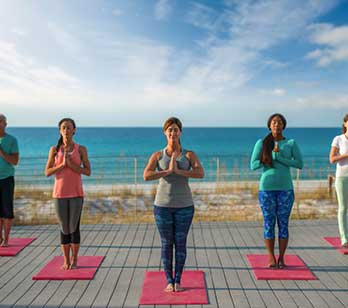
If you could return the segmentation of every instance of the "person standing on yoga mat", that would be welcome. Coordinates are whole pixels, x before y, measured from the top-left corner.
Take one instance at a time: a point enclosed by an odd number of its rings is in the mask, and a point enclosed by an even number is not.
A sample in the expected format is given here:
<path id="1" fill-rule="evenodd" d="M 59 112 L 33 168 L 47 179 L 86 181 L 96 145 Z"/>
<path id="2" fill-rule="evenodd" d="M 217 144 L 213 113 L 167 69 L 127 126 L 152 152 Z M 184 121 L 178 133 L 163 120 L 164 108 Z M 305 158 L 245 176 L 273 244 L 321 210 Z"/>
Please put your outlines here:
<path id="1" fill-rule="evenodd" d="M 290 167 L 301 169 L 303 168 L 302 156 L 299 148 L 294 139 L 286 139 L 283 135 L 283 131 L 286 126 L 286 120 L 283 115 L 277 113 L 271 115 L 268 120 L 267 125 L 271 132 L 263 139 L 259 139 L 256 143 L 252 152 L 250 165 L 252 170 L 262 168 L 262 173 L 259 185 L 259 191 L 258 195 L 261 208 L 264 219 L 264 238 L 265 244 L 269 257 L 269 268 L 285 268 L 284 257 L 288 242 L 289 235 L 288 230 L 288 224 L 294 200 L 294 196 L 293 185 L 290 171 Z M 275 227 L 276 219 L 278 225 L 279 257 L 277 262 L 274 254 L 275 236 Z"/>
<path id="2" fill-rule="evenodd" d="M 80 221 L 83 203 L 83 192 L 81 174 L 89 176 L 91 173 L 91 169 L 86 147 L 79 145 L 72 139 L 76 129 L 75 121 L 69 118 L 64 118 L 59 122 L 59 126 L 60 137 L 56 146 L 51 147 L 48 158 L 45 171 L 46 177 L 55 174 L 55 181 L 53 191 L 53 197 L 55 201 L 55 206 L 61 231 L 60 233 L 61 247 L 64 257 L 64 263 L 61 268 L 65 270 L 76 268 L 78 255 L 80 244 Z"/>
<path id="3" fill-rule="evenodd" d="M 337 163 L 336 168 L 336 172 L 335 187 L 337 196 L 338 204 L 338 218 L 339 232 L 342 246 L 348 249 L 348 130 L 348 114 L 346 114 L 343 120 L 342 130 L 342 134 L 335 137 L 332 142 L 330 154 L 330 163 Z"/>
<path id="4" fill-rule="evenodd" d="M 19 158 L 19 153 L 17 139 L 11 135 L 6 133 L 7 121 L 6 116 L 0 113 L 0 247 L 6 247 L 8 246 L 11 228 L 14 217 L 13 207 L 14 191 L 15 182 L 14 179 L 14 172 L 15 174 L 14 166 L 18 164 Z"/>
<path id="5" fill-rule="evenodd" d="M 193 151 L 183 149 L 181 145 L 180 138 L 182 131 L 182 122 L 177 118 L 171 117 L 163 124 L 163 130 L 167 140 L 167 144 L 165 148 L 152 154 L 144 171 L 144 181 L 160 179 L 154 203 L 154 213 L 156 224 L 160 234 L 162 246 L 161 256 L 168 285 L 165 289 L 166 292 L 179 292 L 184 290 L 180 285 L 181 281 L 181 277 L 186 259 L 186 243 L 187 237 L 192 221 L 194 213 L 194 208 L 192 196 L 188 181 L 189 178 L 204 178 L 204 171 L 198 158 Z M 175 248 L 175 269 L 173 277 L 173 248 Z"/>

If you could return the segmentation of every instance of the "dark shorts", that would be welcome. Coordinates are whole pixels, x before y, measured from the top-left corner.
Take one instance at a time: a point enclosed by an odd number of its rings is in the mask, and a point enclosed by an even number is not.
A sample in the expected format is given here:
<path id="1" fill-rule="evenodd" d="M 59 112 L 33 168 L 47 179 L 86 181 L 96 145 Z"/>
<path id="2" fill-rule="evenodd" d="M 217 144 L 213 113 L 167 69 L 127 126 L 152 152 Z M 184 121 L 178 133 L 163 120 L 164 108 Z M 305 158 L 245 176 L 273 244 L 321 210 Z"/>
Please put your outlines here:
<path id="1" fill-rule="evenodd" d="M 0 179 L 0 218 L 13 219 L 14 217 L 13 209 L 14 187 L 14 177 L 12 176 L 4 179 Z"/>

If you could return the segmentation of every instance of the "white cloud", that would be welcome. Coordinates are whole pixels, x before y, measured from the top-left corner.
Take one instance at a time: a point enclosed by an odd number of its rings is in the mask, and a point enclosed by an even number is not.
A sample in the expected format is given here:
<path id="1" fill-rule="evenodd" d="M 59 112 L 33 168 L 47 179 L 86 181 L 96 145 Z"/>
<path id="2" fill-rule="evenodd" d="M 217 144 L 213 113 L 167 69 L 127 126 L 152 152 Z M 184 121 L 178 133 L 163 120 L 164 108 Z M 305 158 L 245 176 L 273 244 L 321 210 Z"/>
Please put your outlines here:
<path id="1" fill-rule="evenodd" d="M 327 110 L 337 110 L 346 109 L 348 105 L 348 93 L 319 93 L 311 95 L 305 97 L 298 97 L 293 100 L 288 102 L 293 109 L 301 110 L 308 109 L 316 110 L 320 109 Z"/>
<path id="2" fill-rule="evenodd" d="M 189 23 L 197 27 L 209 30 L 214 30 L 217 26 L 220 14 L 215 10 L 210 7 L 209 6 L 198 3 L 193 3 L 191 8 L 188 13 L 185 19 L 187 23 Z"/>
<path id="3" fill-rule="evenodd" d="M 82 49 L 81 44 L 79 40 L 76 35 L 75 35 L 70 31 L 68 31 L 65 27 L 51 23 L 49 23 L 48 28 L 50 31 L 57 44 L 61 46 L 63 50 L 71 54 L 76 55 L 80 53 Z"/>
<path id="4" fill-rule="evenodd" d="M 206 114 L 215 117 L 217 113 L 226 114 L 225 108 L 232 111 L 250 107 L 257 94 L 243 87 L 252 79 L 266 68 L 282 68 L 290 64 L 263 55 L 271 48 L 287 40 L 297 38 L 308 24 L 312 23 L 314 19 L 334 5 L 332 1 L 306 1 L 294 0 L 272 1 L 229 1 L 229 8 L 221 12 L 199 4 L 192 4 L 186 20 L 204 31 L 200 31 L 204 37 L 197 45 L 198 53 L 193 49 L 177 48 L 173 45 L 145 37 L 138 37 L 134 34 L 101 32 L 98 28 L 90 32 L 72 31 L 74 23 L 59 25 L 50 24 L 49 30 L 63 51 L 58 63 L 67 63 L 60 67 L 53 58 L 44 65 L 36 58 L 27 56 L 17 50 L 16 45 L 0 42 L 0 71 L 1 105 L 9 102 L 18 106 L 32 106 L 46 108 L 48 104 L 80 110 L 85 116 L 98 114 L 102 117 L 114 117 L 115 124 L 121 117 L 126 124 L 127 112 L 134 111 L 138 116 L 147 110 L 159 110 L 164 113 L 173 110 L 192 110 L 192 115 L 198 110 L 205 110 Z M 267 97 L 261 97 L 259 101 L 289 101 L 287 89 L 280 87 L 267 90 Z M 167 19 L 172 10 L 170 1 L 158 1 L 156 7 L 156 19 Z M 88 54 L 90 62 L 81 69 L 76 63 L 73 74 L 67 64 Z"/>
<path id="5" fill-rule="evenodd" d="M 309 59 L 316 60 L 318 66 L 323 67 L 327 66 L 334 62 L 344 61 L 348 62 L 348 26 L 341 26 L 335 27 L 329 24 L 313 24 L 307 28 L 310 32 L 310 41 L 315 44 L 322 46 L 308 53 L 305 58 Z"/>
<path id="6" fill-rule="evenodd" d="M 119 9 L 116 8 L 112 10 L 112 14 L 117 17 L 122 15 L 123 13 L 123 11 Z"/>
<path id="7" fill-rule="evenodd" d="M 285 96 L 287 92 L 286 89 L 282 88 L 275 88 L 273 89 L 264 89 L 260 90 L 260 94 L 266 96 L 274 96 L 278 97 Z"/>
<path id="8" fill-rule="evenodd" d="M 58 102 L 63 105 L 71 103 L 74 96 L 82 96 L 80 89 L 81 85 L 79 79 L 69 73 L 60 67 L 51 65 L 47 66 L 40 65 L 31 58 L 23 55 L 18 52 L 15 44 L 0 41 L 0 86 L 2 94 L 0 100 L 2 102 L 10 102 L 16 104 L 27 104 L 34 103 L 39 105 L 52 101 Z"/>
<path id="9" fill-rule="evenodd" d="M 295 85 L 301 88 L 307 88 L 307 89 L 316 87 L 320 85 L 320 82 L 318 81 L 312 80 L 314 81 L 299 81 L 295 82 Z"/>
<path id="10" fill-rule="evenodd" d="M 155 18 L 158 20 L 167 20 L 171 12 L 171 6 L 169 2 L 169 0 L 158 0 L 155 6 L 154 15 L 155 13 Z"/>
<path id="11" fill-rule="evenodd" d="M 17 28 L 13 28 L 12 30 L 12 34 L 13 33 L 18 36 L 23 37 L 27 35 L 27 31 L 23 30 L 25 29 Z"/>
<path id="12" fill-rule="evenodd" d="M 188 81 L 183 84 L 192 84 L 198 89 L 214 88 L 219 89 L 223 88 L 227 98 L 231 92 L 231 88 L 240 88 L 266 67 L 272 66 L 279 67 L 289 65 L 273 59 L 264 59 L 263 52 L 287 40 L 295 38 L 302 34 L 303 29 L 312 22 L 314 18 L 327 11 L 334 6 L 336 1 L 304 1 L 296 0 L 278 1 L 267 0 L 258 2 L 252 1 L 229 1 L 230 8 L 215 16 L 214 10 L 200 4 L 194 4 L 188 15 L 187 21 L 198 26 L 209 30 L 209 34 L 205 41 L 199 41 L 200 45 L 206 55 L 198 59 L 193 59 L 192 63 L 188 68 L 183 80 Z"/>

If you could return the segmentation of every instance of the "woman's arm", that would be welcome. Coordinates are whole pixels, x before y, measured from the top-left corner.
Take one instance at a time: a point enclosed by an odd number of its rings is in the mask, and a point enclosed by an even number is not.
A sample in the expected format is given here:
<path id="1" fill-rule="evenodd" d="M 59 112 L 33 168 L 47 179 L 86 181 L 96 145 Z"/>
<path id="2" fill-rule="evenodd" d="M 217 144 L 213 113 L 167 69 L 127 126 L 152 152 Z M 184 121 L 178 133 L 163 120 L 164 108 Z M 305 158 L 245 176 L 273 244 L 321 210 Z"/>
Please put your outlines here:
<path id="1" fill-rule="evenodd" d="M 158 152 L 153 153 L 148 162 L 144 170 L 143 177 L 145 181 L 155 180 L 163 177 L 167 176 L 173 172 L 171 167 L 167 170 L 160 171 L 156 171 L 157 164 L 159 159 L 160 159 L 161 152 L 160 151 Z"/>
<path id="2" fill-rule="evenodd" d="M 81 158 L 82 164 L 82 166 L 78 165 L 74 163 L 70 160 L 69 156 L 67 156 L 67 166 L 75 172 L 81 174 L 83 174 L 87 176 L 90 176 L 91 172 L 91 168 L 90 163 L 88 159 L 88 156 L 86 147 L 82 146 L 79 146 L 79 153 Z"/>
<path id="3" fill-rule="evenodd" d="M 54 145 L 52 148 L 51 146 L 49 153 L 48 158 L 45 169 L 45 175 L 48 177 L 60 170 L 64 168 L 66 164 L 66 160 L 64 159 L 62 163 L 60 165 L 56 166 L 55 165 L 55 158 L 56 148 Z"/>
<path id="4" fill-rule="evenodd" d="M 179 175 L 186 177 L 193 178 L 203 178 L 204 176 L 204 170 L 198 158 L 194 152 L 192 151 L 188 151 L 187 153 L 187 157 L 189 160 L 191 164 L 192 169 L 190 170 L 182 170 L 177 167 L 177 164 L 174 165 L 174 172 Z"/>
<path id="5" fill-rule="evenodd" d="M 19 160 L 19 155 L 18 153 L 14 153 L 10 154 L 6 153 L 0 146 L 0 157 L 1 157 L 7 162 L 13 165 L 17 165 Z"/>
<path id="6" fill-rule="evenodd" d="M 303 167 L 303 162 L 302 155 L 298 146 L 296 142 L 294 140 L 292 151 L 292 159 L 288 159 L 281 156 L 281 151 L 279 152 L 272 152 L 272 157 L 276 160 L 284 165 L 295 168 L 302 169 Z"/>
<path id="7" fill-rule="evenodd" d="M 253 170 L 259 169 L 259 168 L 263 167 L 263 165 L 260 160 L 261 153 L 262 149 L 262 141 L 261 139 L 256 142 L 256 143 L 253 150 L 250 161 L 250 168 Z"/>
<path id="8" fill-rule="evenodd" d="M 330 162 L 331 164 L 336 163 L 336 162 L 341 160 L 346 159 L 348 158 L 348 153 L 347 153 L 340 155 L 339 152 L 339 148 L 332 146 L 331 149 L 329 159 L 330 157 Z"/>

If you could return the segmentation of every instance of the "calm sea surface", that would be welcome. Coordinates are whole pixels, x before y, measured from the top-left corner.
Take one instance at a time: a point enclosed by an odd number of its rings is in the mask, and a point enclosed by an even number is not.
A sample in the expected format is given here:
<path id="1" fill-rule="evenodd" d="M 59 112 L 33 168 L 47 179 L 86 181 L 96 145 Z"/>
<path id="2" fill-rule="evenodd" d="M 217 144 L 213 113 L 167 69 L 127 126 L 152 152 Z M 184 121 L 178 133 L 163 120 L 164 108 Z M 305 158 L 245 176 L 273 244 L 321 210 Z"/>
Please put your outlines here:
<path id="1" fill-rule="evenodd" d="M 92 176 L 84 180 L 90 183 L 101 184 L 134 183 L 135 179 L 142 184 L 142 172 L 145 164 L 151 153 L 165 147 L 165 136 L 160 128 L 138 128 L 134 127 L 120 128 L 85 128 L 78 128 L 74 141 L 87 147 L 92 165 Z M 203 163 L 206 173 L 205 181 L 226 180 L 250 180 L 258 178 L 259 173 L 249 170 L 249 158 L 254 145 L 258 138 L 263 138 L 269 131 L 265 128 L 184 128 L 181 141 L 184 148 L 195 151 Z M 41 128 L 9 127 L 7 131 L 17 137 L 20 148 L 21 160 L 16 172 L 17 182 L 29 184 L 41 184 L 50 183 L 52 179 L 46 179 L 43 174 L 49 148 L 57 143 L 59 133 L 57 128 Z M 301 174 L 301 179 L 326 179 L 328 172 L 333 173 L 335 166 L 329 164 L 328 158 L 331 142 L 334 136 L 340 134 L 340 128 L 287 128 L 283 134 L 288 138 L 294 138 L 300 146 L 304 158 L 305 166 Z"/>

